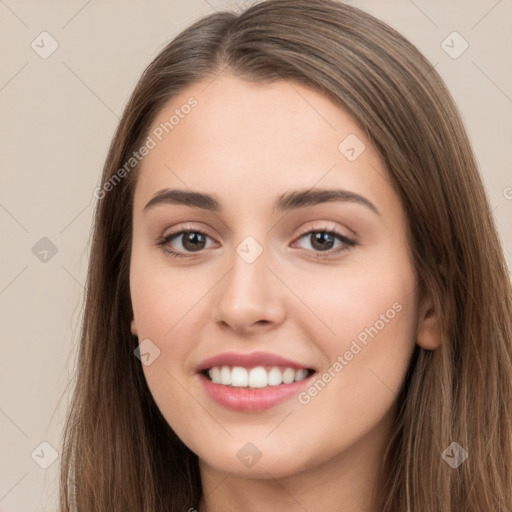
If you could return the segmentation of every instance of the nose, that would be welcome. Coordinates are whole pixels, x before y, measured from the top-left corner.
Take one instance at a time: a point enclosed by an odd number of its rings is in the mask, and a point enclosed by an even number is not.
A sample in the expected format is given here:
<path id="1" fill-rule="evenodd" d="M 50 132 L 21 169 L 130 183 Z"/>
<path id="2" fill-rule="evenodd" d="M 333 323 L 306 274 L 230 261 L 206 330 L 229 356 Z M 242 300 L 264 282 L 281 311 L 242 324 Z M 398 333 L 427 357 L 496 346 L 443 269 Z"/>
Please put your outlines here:
<path id="1" fill-rule="evenodd" d="M 214 291 L 213 321 L 217 323 L 221 329 L 230 330 L 239 335 L 247 335 L 271 329 L 282 322 L 285 316 L 285 288 L 275 274 L 267 265 L 269 262 L 265 250 L 252 262 L 242 257 L 238 252 L 233 251 L 230 268 Z"/>

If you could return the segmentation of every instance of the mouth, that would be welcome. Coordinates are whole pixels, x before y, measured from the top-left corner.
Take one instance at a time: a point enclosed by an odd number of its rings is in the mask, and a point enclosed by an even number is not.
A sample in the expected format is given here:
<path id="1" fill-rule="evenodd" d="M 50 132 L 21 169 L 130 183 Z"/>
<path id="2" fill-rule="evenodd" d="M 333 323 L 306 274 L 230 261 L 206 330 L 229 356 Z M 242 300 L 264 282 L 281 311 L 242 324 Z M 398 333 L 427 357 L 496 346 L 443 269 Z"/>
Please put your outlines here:
<path id="1" fill-rule="evenodd" d="M 284 366 L 259 366 L 248 368 L 241 366 L 215 366 L 202 370 L 200 373 L 212 383 L 233 388 L 260 389 L 291 384 L 295 382 L 299 382 L 311 376 L 316 371 L 310 368 L 302 368 L 298 369 Z"/>
<path id="2" fill-rule="evenodd" d="M 272 354 L 260 352 L 255 352 L 250 354 L 232 353 L 226 353 L 207 359 L 196 368 L 196 373 L 205 392 L 207 397 L 217 404 L 232 410 L 246 412 L 256 412 L 272 408 L 297 396 L 303 388 L 309 384 L 316 370 L 301 363 Z"/>

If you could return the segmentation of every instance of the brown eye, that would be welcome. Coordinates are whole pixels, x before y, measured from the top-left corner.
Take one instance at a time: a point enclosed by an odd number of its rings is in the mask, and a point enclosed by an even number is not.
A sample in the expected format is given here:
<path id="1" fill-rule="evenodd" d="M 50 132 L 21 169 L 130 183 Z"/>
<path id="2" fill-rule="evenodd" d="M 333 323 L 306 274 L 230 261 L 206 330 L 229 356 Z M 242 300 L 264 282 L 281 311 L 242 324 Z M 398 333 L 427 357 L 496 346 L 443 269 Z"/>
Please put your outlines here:
<path id="1" fill-rule="evenodd" d="M 204 234 L 197 232 L 186 232 L 181 234 L 183 247 L 188 251 L 197 251 L 205 248 L 204 247 L 206 242 L 206 238 Z"/>
<path id="2" fill-rule="evenodd" d="M 331 233 L 323 232 L 314 232 L 310 234 L 310 239 L 311 245 L 314 249 L 318 250 L 323 251 L 331 249 L 335 241 L 335 237 Z"/>
<path id="3" fill-rule="evenodd" d="M 164 252 L 173 256 L 181 257 L 180 256 L 186 257 L 188 253 L 200 252 L 202 250 L 206 248 L 206 242 L 210 237 L 204 232 L 197 230 L 183 230 L 164 236 L 158 243 Z"/>
<path id="4" fill-rule="evenodd" d="M 329 230 L 310 230 L 299 237 L 298 240 L 304 239 L 309 242 L 310 248 L 306 248 L 316 253 L 327 253 L 327 255 L 335 254 L 347 250 L 352 246 L 356 245 L 356 242 L 335 231 Z M 340 241 L 338 247 L 334 248 L 336 241 Z"/>

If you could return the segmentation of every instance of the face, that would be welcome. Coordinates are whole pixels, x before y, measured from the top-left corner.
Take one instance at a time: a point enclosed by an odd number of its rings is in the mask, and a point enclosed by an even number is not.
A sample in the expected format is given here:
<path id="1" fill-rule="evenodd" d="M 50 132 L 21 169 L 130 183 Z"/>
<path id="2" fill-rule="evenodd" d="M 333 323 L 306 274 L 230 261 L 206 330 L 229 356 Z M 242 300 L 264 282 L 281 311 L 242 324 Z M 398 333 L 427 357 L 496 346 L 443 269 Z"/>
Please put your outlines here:
<path id="1" fill-rule="evenodd" d="M 382 161 L 361 129 L 345 111 L 318 92 L 294 83 L 253 84 L 228 75 L 193 85 L 169 103 L 154 122 L 149 134 L 154 143 L 142 162 L 134 193 L 133 228 L 130 280 L 133 315 L 132 330 L 148 353 L 143 369 L 150 391 L 168 424 L 201 461 L 202 467 L 263 478 L 287 476 L 337 460 L 345 454 L 377 449 L 389 437 L 396 399 L 421 328 L 420 305 L 416 291 L 416 280 L 407 245 L 406 219 L 399 199 L 388 180 Z M 172 128 L 161 129 L 174 116 Z"/>

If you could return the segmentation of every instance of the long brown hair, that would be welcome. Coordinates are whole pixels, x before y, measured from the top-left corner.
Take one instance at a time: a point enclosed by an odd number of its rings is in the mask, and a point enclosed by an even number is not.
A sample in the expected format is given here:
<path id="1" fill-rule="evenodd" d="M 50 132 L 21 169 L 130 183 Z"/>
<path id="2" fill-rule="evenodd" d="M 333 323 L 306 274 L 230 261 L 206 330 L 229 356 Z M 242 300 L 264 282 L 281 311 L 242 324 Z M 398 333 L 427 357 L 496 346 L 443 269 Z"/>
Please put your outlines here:
<path id="1" fill-rule="evenodd" d="M 396 426 L 383 462 L 379 506 L 383 512 L 508 512 L 512 507 L 512 293 L 505 261 L 473 153 L 455 104 L 437 72 L 412 44 L 385 24 L 358 9 L 332 0 L 267 0 L 241 13 L 219 12 L 198 20 L 169 43 L 143 73 L 124 111 L 105 162 L 95 216 L 76 380 L 63 437 L 60 496 L 60 512 L 129 512 L 186 511 L 198 505 L 201 489 L 197 458 L 172 431 L 152 399 L 138 359 L 133 355 L 139 340 L 129 332 L 132 315 L 129 284 L 133 192 L 138 168 L 119 174 L 119 170 L 145 141 L 152 123 L 164 104 L 191 84 L 226 71 L 245 80 L 267 83 L 283 78 L 317 89 L 348 111 L 364 129 L 382 157 L 391 182 L 400 197 L 408 218 L 409 244 L 419 283 L 418 293 L 431 295 L 442 325 L 442 346 L 432 351 L 416 348 L 400 393 Z M 467 451 L 469 457 L 457 468 L 450 467 L 441 454 L 454 441 Z"/>

